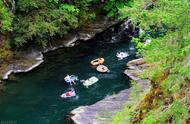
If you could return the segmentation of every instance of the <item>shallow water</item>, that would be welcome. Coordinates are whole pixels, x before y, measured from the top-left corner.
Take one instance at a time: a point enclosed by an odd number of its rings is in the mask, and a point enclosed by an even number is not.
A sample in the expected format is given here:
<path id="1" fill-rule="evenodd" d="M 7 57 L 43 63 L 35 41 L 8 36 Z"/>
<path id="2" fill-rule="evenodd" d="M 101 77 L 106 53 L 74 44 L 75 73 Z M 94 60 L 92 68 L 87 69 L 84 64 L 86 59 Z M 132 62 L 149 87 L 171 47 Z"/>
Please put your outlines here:
<path id="1" fill-rule="evenodd" d="M 15 124 L 61 124 L 65 123 L 65 116 L 72 110 L 79 106 L 88 105 L 92 104 L 100 100 L 109 95 L 117 93 L 120 91 L 129 87 L 129 80 L 123 73 L 124 70 L 128 61 L 134 58 L 135 52 L 133 44 L 123 40 L 119 42 L 115 43 L 111 43 L 100 40 L 102 38 L 96 38 L 87 42 L 82 42 L 78 45 L 72 48 L 65 48 L 54 51 L 49 53 L 45 55 L 45 62 L 37 68 L 32 71 L 28 73 L 16 74 L 16 81 L 10 81 L 6 88 L 5 92 L 0 93 L 0 122 L 12 122 Z M 64 81 L 64 77 L 67 74 L 72 74 L 76 75 L 81 79 L 86 79 L 92 76 L 95 76 L 99 78 L 99 82 L 91 86 L 87 89 L 80 83 L 74 86 L 77 94 L 77 97 L 66 99 L 61 99 L 60 96 L 62 93 L 69 90 L 69 86 Z M 105 63 L 111 71 L 110 73 L 106 74 L 102 74 L 97 72 L 95 68 L 88 63 L 93 59 L 97 58 L 99 57 L 105 57 Z M 116 57 L 116 53 L 122 51 L 126 51 L 130 54 L 127 58 L 119 61 Z"/>

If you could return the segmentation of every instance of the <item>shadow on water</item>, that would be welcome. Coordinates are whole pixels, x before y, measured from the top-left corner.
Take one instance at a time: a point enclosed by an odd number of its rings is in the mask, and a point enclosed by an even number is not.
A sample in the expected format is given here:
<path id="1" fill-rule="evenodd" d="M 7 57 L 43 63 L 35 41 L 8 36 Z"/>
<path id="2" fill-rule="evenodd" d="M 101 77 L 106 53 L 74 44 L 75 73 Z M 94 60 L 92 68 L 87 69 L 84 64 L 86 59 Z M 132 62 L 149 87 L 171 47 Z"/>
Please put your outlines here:
<path id="1" fill-rule="evenodd" d="M 53 52 L 47 53 L 45 56 L 45 62 L 36 69 L 28 73 L 19 74 L 16 76 L 17 80 L 12 82 L 11 84 L 7 86 L 6 92 L 0 94 L 0 121 L 13 121 L 19 124 L 61 124 L 65 123 L 65 116 L 73 109 L 79 106 L 90 105 L 104 98 L 109 95 L 117 93 L 120 91 L 129 87 L 129 80 L 123 73 L 127 62 L 135 57 L 135 52 L 133 44 L 125 41 L 126 40 L 120 40 L 120 42 L 114 43 L 110 43 L 102 39 L 100 34 L 100 36 L 94 39 L 87 42 L 81 42 L 76 46 L 72 48 L 67 48 L 59 49 Z M 76 75 L 81 79 L 86 79 L 92 76 L 95 76 L 99 78 L 99 82 L 91 86 L 87 89 L 80 83 L 74 86 L 77 94 L 77 97 L 66 99 L 61 99 L 59 95 L 68 90 L 69 90 L 69 86 L 64 81 L 64 76 L 67 74 L 72 74 Z M 98 57 L 105 57 L 105 63 L 111 71 L 110 73 L 106 74 L 102 74 L 97 72 L 89 63 L 92 59 L 94 59 Z M 116 53 L 121 51 L 127 51 L 130 56 L 120 61 L 116 57 Z"/>

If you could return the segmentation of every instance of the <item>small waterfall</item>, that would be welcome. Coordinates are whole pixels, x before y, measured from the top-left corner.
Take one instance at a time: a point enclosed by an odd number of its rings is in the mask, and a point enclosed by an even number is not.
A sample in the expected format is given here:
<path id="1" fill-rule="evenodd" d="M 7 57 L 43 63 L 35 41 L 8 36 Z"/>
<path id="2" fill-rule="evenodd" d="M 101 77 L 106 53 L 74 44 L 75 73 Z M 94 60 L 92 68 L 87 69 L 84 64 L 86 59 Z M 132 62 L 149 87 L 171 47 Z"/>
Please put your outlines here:
<path id="1" fill-rule="evenodd" d="M 126 20 L 121 24 L 117 30 L 113 28 L 112 31 L 112 36 L 110 42 L 111 43 L 116 43 L 120 41 L 122 41 L 122 39 L 127 39 L 125 38 L 130 39 L 132 38 L 130 37 L 132 37 L 136 34 L 136 30 L 132 24 L 131 20 L 129 19 Z"/>

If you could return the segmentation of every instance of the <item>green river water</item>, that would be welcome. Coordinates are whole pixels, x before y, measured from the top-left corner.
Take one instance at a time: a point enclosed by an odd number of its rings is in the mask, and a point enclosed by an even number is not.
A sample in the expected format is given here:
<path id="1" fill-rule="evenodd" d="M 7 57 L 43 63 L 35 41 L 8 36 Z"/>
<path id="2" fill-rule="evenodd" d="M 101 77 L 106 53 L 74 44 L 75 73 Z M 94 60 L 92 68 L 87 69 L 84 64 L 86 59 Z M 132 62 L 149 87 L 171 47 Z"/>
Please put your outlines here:
<path id="1" fill-rule="evenodd" d="M 16 81 L 9 81 L 5 92 L 0 92 L 0 123 L 15 124 L 64 124 L 66 115 L 72 110 L 80 106 L 85 105 L 89 105 L 93 104 L 109 95 L 115 94 L 124 89 L 129 88 L 130 85 L 129 80 L 123 73 L 127 62 L 135 57 L 135 52 L 133 44 L 128 42 L 124 40 L 120 40 L 120 42 L 114 43 L 105 42 L 99 39 L 102 38 L 95 38 L 86 42 L 80 42 L 80 44 L 76 46 L 71 48 L 67 48 L 59 49 L 55 51 L 45 54 L 45 62 L 41 65 L 35 69 L 28 73 L 16 74 Z M 64 81 L 64 77 L 67 74 L 72 74 L 76 75 L 81 79 L 86 79 L 92 76 L 95 76 L 99 78 L 99 82 L 91 86 L 87 89 L 80 83 L 74 86 L 77 94 L 77 97 L 66 99 L 60 98 L 60 95 L 64 92 L 69 90 L 69 86 Z M 105 63 L 111 71 L 110 73 L 106 74 L 102 74 L 97 72 L 89 63 L 92 59 L 98 58 L 99 57 L 105 57 Z M 118 61 L 115 54 L 120 51 L 127 51 L 130 56 L 123 60 Z"/>

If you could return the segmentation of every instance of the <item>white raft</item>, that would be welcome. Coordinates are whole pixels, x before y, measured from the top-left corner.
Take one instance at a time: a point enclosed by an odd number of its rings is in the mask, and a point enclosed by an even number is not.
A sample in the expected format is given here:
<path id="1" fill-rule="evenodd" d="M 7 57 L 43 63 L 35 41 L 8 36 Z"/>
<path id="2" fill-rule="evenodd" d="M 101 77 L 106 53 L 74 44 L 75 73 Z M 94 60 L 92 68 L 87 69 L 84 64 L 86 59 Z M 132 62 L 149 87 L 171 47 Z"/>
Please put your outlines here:
<path id="1" fill-rule="evenodd" d="M 94 76 L 84 81 L 83 85 L 87 87 L 88 89 L 88 85 L 89 86 L 95 83 L 99 80 L 97 77 Z"/>
<path id="2" fill-rule="evenodd" d="M 121 60 L 129 56 L 130 55 L 126 52 L 119 52 L 115 55 L 118 57 L 118 60 Z"/>
<path id="3" fill-rule="evenodd" d="M 96 69 L 98 72 L 107 73 L 105 72 L 110 72 L 110 70 L 108 69 L 109 68 L 104 65 L 100 65 L 99 66 L 98 65 Z"/>
<path id="4" fill-rule="evenodd" d="M 73 88 L 72 90 L 67 92 L 60 95 L 61 98 L 67 98 L 76 96 L 75 90 Z"/>

